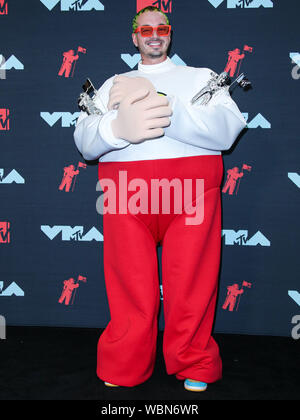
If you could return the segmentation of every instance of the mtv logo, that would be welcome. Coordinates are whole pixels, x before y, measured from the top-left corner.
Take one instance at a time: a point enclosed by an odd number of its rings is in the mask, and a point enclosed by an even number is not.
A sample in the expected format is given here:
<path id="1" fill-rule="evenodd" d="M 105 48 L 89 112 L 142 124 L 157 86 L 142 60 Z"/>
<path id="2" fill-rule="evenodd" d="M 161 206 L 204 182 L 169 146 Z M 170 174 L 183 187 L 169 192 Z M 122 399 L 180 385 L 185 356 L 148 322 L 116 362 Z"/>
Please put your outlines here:
<path id="1" fill-rule="evenodd" d="M 133 55 L 127 54 L 121 54 L 121 59 L 132 69 L 138 64 L 141 59 L 141 55 L 137 53 Z M 171 57 L 172 62 L 176 65 L 182 65 L 186 66 L 186 63 L 176 54 L 174 54 L 173 57 Z"/>
<path id="2" fill-rule="evenodd" d="M 136 66 L 141 59 L 141 58 L 140 54 L 136 54 L 132 55 L 128 54 L 121 54 L 121 59 L 132 69 Z"/>
<path id="3" fill-rule="evenodd" d="M 262 7 L 269 8 L 273 8 L 273 1 L 269 0 L 227 0 L 227 7 L 228 9 L 237 8 L 258 8 L 262 6 Z M 208 0 L 215 8 L 219 7 L 225 0 Z"/>
<path id="4" fill-rule="evenodd" d="M 247 127 L 252 129 L 260 127 L 263 129 L 270 129 L 271 127 L 271 123 L 261 114 L 260 113 L 249 122 L 248 123 L 249 114 L 247 113 L 242 113 L 247 123 Z"/>
<path id="5" fill-rule="evenodd" d="M 248 237 L 248 230 L 238 230 L 237 232 L 233 230 L 229 229 L 226 229 L 222 230 L 222 238 L 224 235 L 225 241 L 225 245 L 232 245 L 251 246 L 255 246 L 259 245 L 264 246 L 270 246 L 270 241 L 259 231 L 254 234 L 249 240 Z"/>
<path id="6" fill-rule="evenodd" d="M 24 184 L 25 182 L 24 178 L 14 169 L 4 178 L 3 177 L 4 173 L 4 169 L 2 168 L 0 168 L 0 184 L 10 184 L 14 182 L 18 184 Z"/>
<path id="7" fill-rule="evenodd" d="M 1 281 L 0 284 L 0 296 L 13 296 L 11 295 L 20 296 L 24 296 L 24 291 L 14 282 L 12 282 L 4 291 L 3 288 L 3 281 Z"/>
<path id="8" fill-rule="evenodd" d="M 299 307 L 300 305 L 300 293 L 298 291 L 294 290 L 290 290 L 289 292 L 288 290 L 288 294 L 298 305 Z"/>
<path id="9" fill-rule="evenodd" d="M 186 63 L 176 54 L 174 54 L 173 57 L 171 57 L 172 62 L 176 65 L 179 65 L 186 66 Z"/>
<path id="10" fill-rule="evenodd" d="M 137 12 L 146 7 L 151 6 L 157 7 L 163 11 L 165 13 L 171 13 L 172 11 L 172 0 L 137 0 Z"/>
<path id="11" fill-rule="evenodd" d="M 0 70 L 9 70 L 13 69 L 18 70 L 24 70 L 24 66 L 22 62 L 21 62 L 13 55 L 11 55 L 9 59 L 7 61 L 1 62 L 1 65 Z"/>
<path id="12" fill-rule="evenodd" d="M 51 240 L 52 240 L 61 233 L 61 239 L 64 241 L 90 241 L 94 240 L 99 241 L 103 241 L 103 235 L 93 226 L 84 236 L 83 232 L 84 228 L 83 226 L 77 226 L 73 227 L 69 226 L 55 226 L 51 227 L 48 225 L 41 225 L 41 229 L 44 234 Z"/>
<path id="13" fill-rule="evenodd" d="M 8 13 L 8 7 L 7 0 L 0 0 L 0 15 L 7 15 Z"/>
<path id="14" fill-rule="evenodd" d="M 78 118 L 80 114 L 80 112 L 71 113 L 69 112 L 53 112 L 52 114 L 48 112 L 41 112 L 40 115 L 43 120 L 51 127 L 60 119 L 61 119 L 61 126 L 64 127 L 68 127 L 75 126 Z"/>
<path id="15" fill-rule="evenodd" d="M 10 222 L 0 222 L 0 243 L 10 243 Z"/>
<path id="16" fill-rule="evenodd" d="M 300 53 L 292 52 L 294 53 L 290 53 L 290 55 L 289 55 L 292 61 L 300 67 Z"/>
<path id="17" fill-rule="evenodd" d="M 104 7 L 100 0 L 39 0 L 51 11 L 56 5 L 60 4 L 61 11 L 92 11 L 90 10 L 103 11 Z"/>
<path id="18" fill-rule="evenodd" d="M 227 0 L 227 8 L 257 8 L 262 7 L 269 8 L 273 8 L 273 1 L 269 0 Z"/>
<path id="19" fill-rule="evenodd" d="M 0 130 L 3 130 L 8 131 L 10 129 L 9 110 L 10 109 L 0 109 Z"/>
<path id="20" fill-rule="evenodd" d="M 300 187 L 300 175 L 297 173 L 288 173 L 288 177 L 299 189 Z"/>

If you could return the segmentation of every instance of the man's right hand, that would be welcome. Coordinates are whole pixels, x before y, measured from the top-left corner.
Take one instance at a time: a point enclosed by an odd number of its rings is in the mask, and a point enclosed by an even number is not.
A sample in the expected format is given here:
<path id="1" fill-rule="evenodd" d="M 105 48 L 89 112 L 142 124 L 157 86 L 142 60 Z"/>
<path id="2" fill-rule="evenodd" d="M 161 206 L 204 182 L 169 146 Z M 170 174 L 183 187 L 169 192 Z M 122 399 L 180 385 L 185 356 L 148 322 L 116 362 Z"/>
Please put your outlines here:
<path id="1" fill-rule="evenodd" d="M 127 140 L 131 143 L 139 143 L 148 139 L 153 139 L 164 135 L 164 131 L 163 128 L 170 125 L 170 116 L 173 114 L 167 98 L 165 96 L 151 95 L 149 89 L 140 89 L 126 96 L 120 103 L 117 118 L 112 121 L 112 130 L 115 137 Z"/>

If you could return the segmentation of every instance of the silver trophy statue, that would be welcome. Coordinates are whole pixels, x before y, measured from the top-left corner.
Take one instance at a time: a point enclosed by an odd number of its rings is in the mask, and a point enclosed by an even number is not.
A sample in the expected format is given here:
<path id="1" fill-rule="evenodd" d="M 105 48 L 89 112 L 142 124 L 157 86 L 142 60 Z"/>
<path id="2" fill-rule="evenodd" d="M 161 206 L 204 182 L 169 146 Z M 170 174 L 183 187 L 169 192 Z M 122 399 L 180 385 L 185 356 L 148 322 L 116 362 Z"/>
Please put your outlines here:
<path id="1" fill-rule="evenodd" d="M 89 114 L 90 115 L 94 114 L 103 115 L 103 112 L 96 106 L 95 102 L 95 98 L 97 94 L 97 91 L 90 80 L 91 79 L 87 79 L 85 83 L 82 87 L 84 91 L 84 92 L 80 94 L 78 101 L 78 105 L 81 110 Z"/>
<path id="2" fill-rule="evenodd" d="M 231 80 L 227 72 L 223 72 L 219 75 L 214 72 L 210 72 L 211 77 L 206 86 L 203 88 L 192 98 L 191 102 L 192 106 L 194 104 L 207 105 L 214 95 L 221 90 L 225 90 L 230 93 L 232 92 L 233 88 L 238 85 L 244 89 L 248 89 L 251 85 L 251 82 L 245 77 L 244 73 L 240 74 L 231 84 Z"/>

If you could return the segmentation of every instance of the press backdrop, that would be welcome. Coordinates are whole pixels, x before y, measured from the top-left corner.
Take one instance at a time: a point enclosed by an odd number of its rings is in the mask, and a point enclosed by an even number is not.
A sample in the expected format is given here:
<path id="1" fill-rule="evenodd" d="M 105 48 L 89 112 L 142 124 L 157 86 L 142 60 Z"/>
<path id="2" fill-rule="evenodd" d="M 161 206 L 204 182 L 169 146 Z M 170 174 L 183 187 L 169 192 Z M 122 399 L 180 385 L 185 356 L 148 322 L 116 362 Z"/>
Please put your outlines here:
<path id="1" fill-rule="evenodd" d="M 104 280 L 102 218 L 96 211 L 97 189 L 97 162 L 86 162 L 76 148 L 73 138 L 74 126 L 78 116 L 77 99 L 88 76 L 98 89 L 107 78 L 136 68 L 139 57 L 131 39 L 131 21 L 137 10 L 147 5 L 159 5 L 168 15 L 174 31 L 170 57 L 176 64 L 210 68 L 217 72 L 227 69 L 233 77 L 245 71 L 253 86 L 250 91 L 234 90 L 233 97 L 247 120 L 248 128 L 229 151 L 224 153 L 223 214 L 222 254 L 218 301 L 214 332 L 290 336 L 295 325 L 291 320 L 300 313 L 299 260 L 299 118 L 300 54 L 298 19 L 300 9 L 298 0 L 266 0 L 179 0 L 161 1 L 111 0 L 26 0 L 0 0 L 0 7 L 0 233 L 0 313 L 9 325 L 93 327 L 105 328 L 110 319 Z M 71 292 L 63 294 L 64 281 L 80 285 Z M 160 330 L 164 327 L 163 308 L 162 304 L 159 320 Z M 157 248 L 160 263 L 161 248 Z"/>

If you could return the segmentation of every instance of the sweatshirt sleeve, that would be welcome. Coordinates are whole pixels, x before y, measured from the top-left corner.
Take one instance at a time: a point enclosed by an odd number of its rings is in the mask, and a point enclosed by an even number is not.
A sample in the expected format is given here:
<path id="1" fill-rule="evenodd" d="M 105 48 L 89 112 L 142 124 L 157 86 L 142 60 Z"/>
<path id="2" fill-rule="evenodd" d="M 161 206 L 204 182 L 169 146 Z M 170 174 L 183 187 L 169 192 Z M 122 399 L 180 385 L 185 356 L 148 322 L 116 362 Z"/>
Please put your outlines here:
<path id="1" fill-rule="evenodd" d="M 93 160 L 97 159 L 104 154 L 113 150 L 124 148 L 130 144 L 128 141 L 115 137 L 112 131 L 111 124 L 112 120 L 117 117 L 117 110 L 108 111 L 107 108 L 109 93 L 112 83 L 113 77 L 106 81 L 98 91 L 95 101 L 97 105 L 103 113 L 103 115 L 89 115 L 85 112 L 81 112 L 77 121 L 74 133 L 74 138 L 76 146 L 82 155 L 86 160 Z"/>
<path id="2" fill-rule="evenodd" d="M 197 104 L 191 105 L 190 101 L 185 101 L 177 96 L 170 97 L 170 100 L 173 113 L 170 126 L 165 129 L 165 135 L 182 142 L 203 148 L 216 151 L 228 150 L 232 145 L 241 131 L 246 127 L 246 121 L 235 103 L 227 91 L 221 89 L 212 99 L 207 105 L 199 105 Z M 202 87 L 206 84 L 202 82 Z M 207 71 L 212 72 L 208 68 Z"/>

